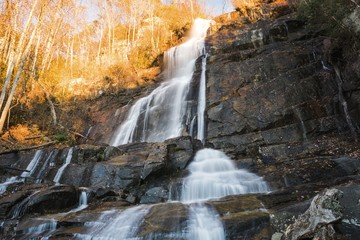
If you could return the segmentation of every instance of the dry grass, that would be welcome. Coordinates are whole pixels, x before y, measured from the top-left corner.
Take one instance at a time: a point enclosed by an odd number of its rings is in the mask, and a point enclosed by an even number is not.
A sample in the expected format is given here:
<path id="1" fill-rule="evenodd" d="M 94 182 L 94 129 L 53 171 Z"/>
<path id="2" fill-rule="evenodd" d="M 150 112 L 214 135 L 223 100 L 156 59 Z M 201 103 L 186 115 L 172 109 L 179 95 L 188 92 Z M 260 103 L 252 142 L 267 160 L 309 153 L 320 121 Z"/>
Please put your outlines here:
<path id="1" fill-rule="evenodd" d="M 7 141 L 15 143 L 28 144 L 39 144 L 43 143 L 43 138 L 44 134 L 40 131 L 37 125 L 29 126 L 19 124 L 17 125 L 12 127 L 6 132 L 4 134 L 1 138 Z"/>

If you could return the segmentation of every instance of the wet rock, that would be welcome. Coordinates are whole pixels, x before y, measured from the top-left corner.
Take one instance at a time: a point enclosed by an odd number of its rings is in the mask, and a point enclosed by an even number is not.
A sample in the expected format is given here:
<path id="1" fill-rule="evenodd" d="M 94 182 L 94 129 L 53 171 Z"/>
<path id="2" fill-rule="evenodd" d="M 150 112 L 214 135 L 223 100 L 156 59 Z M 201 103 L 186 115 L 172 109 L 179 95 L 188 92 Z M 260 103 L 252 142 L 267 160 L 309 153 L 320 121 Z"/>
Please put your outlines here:
<path id="1" fill-rule="evenodd" d="M 268 212 L 264 209 L 263 205 L 256 195 L 247 195 L 243 196 L 233 196 L 225 197 L 219 200 L 210 201 L 219 214 L 223 222 L 226 234 L 226 239 L 268 239 L 272 232 L 270 224 L 270 217 Z"/>
<path id="2" fill-rule="evenodd" d="M 328 189 L 314 197 L 308 210 L 297 219 L 294 224 L 290 225 L 286 230 L 285 234 L 285 238 L 293 240 L 304 238 L 314 237 L 316 235 L 321 236 L 323 233 L 318 233 L 319 229 L 320 229 L 338 220 L 342 217 L 342 209 L 339 200 L 342 196 L 342 192 L 340 190 L 332 188 L 334 189 Z M 331 229 L 325 228 L 319 232 L 326 232 L 323 234 L 331 234 Z"/>
<path id="3" fill-rule="evenodd" d="M 184 137 L 173 139 L 171 139 L 164 142 L 167 144 L 168 153 L 168 157 L 170 161 L 171 166 L 175 169 L 185 169 L 191 159 L 195 153 L 198 148 L 199 150 L 201 146 L 201 142 L 197 140 L 192 140 L 191 137 L 187 136 L 188 137 Z"/>
<path id="4" fill-rule="evenodd" d="M 69 185 L 92 187 L 109 187 L 117 189 L 124 189 L 138 185 L 146 181 L 156 181 L 157 176 L 166 174 L 170 175 L 175 172 L 180 168 L 184 168 L 194 154 L 197 142 L 193 143 L 190 137 L 178 137 L 180 138 L 171 139 L 163 143 L 137 143 L 119 146 L 120 147 L 108 147 L 105 149 L 102 147 L 92 149 L 88 144 L 85 152 L 88 151 L 95 153 L 99 153 L 104 152 L 106 161 L 97 162 L 93 159 L 85 160 L 81 163 L 73 163 L 65 171 L 62 178 L 62 182 Z"/>
<path id="5" fill-rule="evenodd" d="M 139 234 L 140 237 L 144 237 L 146 239 L 166 239 L 171 236 L 182 235 L 182 230 L 187 227 L 188 211 L 187 206 L 180 203 L 164 203 L 162 204 L 153 205 L 150 210 L 146 217 L 143 225 Z"/>
<path id="6" fill-rule="evenodd" d="M 22 207 L 21 212 L 22 214 L 27 213 L 41 213 L 39 214 L 58 212 L 62 212 L 68 209 L 72 208 L 78 204 L 79 194 L 76 188 L 71 186 L 55 186 L 45 190 L 36 192 L 31 195 L 27 198 L 21 203 L 11 210 L 15 213 L 17 208 Z"/>
<path id="7" fill-rule="evenodd" d="M 25 199 L 32 193 L 30 192 L 27 191 L 23 192 L 18 192 L 11 194 L 8 195 L 0 199 L 0 216 L 3 220 L 4 219 L 9 216 L 10 218 L 9 214 L 12 208 L 23 201 Z"/>
<path id="8" fill-rule="evenodd" d="M 141 198 L 140 203 L 143 204 L 155 203 L 164 202 L 168 199 L 169 194 L 167 190 L 161 187 L 156 187 L 148 190 Z"/>

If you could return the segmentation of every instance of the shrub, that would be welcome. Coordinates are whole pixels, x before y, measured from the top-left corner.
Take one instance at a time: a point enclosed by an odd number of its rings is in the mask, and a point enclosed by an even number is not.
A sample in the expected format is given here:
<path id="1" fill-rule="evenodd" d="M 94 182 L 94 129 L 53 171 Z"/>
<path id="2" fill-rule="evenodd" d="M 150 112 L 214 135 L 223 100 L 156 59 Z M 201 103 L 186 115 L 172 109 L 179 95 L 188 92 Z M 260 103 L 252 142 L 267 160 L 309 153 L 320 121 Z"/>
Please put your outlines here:
<path id="1" fill-rule="evenodd" d="M 237 9 L 250 8 L 254 7 L 258 4 L 264 1 L 258 0 L 232 0 L 232 2 L 233 6 Z"/>
<path id="2" fill-rule="evenodd" d="M 54 138 L 55 138 L 56 142 L 59 143 L 64 142 L 68 140 L 68 135 L 65 133 L 60 133 L 56 134 Z"/>

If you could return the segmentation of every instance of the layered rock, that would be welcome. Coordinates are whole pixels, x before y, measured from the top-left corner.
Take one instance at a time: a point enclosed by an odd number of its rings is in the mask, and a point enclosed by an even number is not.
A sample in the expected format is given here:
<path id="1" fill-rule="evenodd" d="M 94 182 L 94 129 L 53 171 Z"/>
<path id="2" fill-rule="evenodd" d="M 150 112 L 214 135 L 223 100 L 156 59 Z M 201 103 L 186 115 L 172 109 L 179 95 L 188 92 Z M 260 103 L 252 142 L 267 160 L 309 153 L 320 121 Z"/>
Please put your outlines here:
<path id="1" fill-rule="evenodd" d="M 312 32 L 306 29 L 305 23 L 290 15 L 271 20 L 290 9 L 280 7 L 265 19 L 254 23 L 246 16 L 233 13 L 227 18 L 219 18 L 223 25 L 212 35 L 207 38 L 207 107 L 206 111 L 207 133 L 206 145 L 226 152 L 239 166 L 256 172 L 268 181 L 273 191 L 267 194 L 232 196 L 206 202 L 206 206 L 215 208 L 223 222 L 227 239 L 281 239 L 298 239 L 304 237 L 323 239 L 338 237 L 358 238 L 359 230 L 358 201 L 360 197 L 359 186 L 359 144 L 352 139 L 351 124 L 356 133 L 359 117 L 359 57 L 347 52 L 338 53 L 331 40 L 321 36 L 321 32 Z M 0 200 L 0 217 L 8 218 L 1 232 L 5 238 L 10 235 L 26 236 L 34 224 L 44 224 L 36 216 L 40 215 L 56 220 L 57 224 L 53 234 L 54 238 L 66 238 L 86 233 L 86 222 L 96 222 L 103 212 L 113 208 L 121 212 L 137 203 L 152 204 L 138 235 L 145 239 L 164 238 L 183 238 L 181 230 L 186 228 L 189 206 L 176 202 L 167 202 L 170 195 L 176 193 L 181 184 L 181 177 L 187 174 L 186 167 L 201 144 L 186 136 L 159 143 L 137 143 L 115 147 L 99 144 L 108 141 L 109 134 L 124 117 L 131 103 L 145 94 L 148 88 L 120 95 L 103 106 L 93 107 L 93 117 L 97 119 L 97 125 L 89 132 L 89 138 L 101 146 L 84 144 L 75 147 L 71 162 L 64 172 L 60 181 L 63 185 L 52 187 L 54 177 L 66 158 L 68 150 L 46 151 L 34 176 L 9 187 Z M 1 166 L 11 165 L 14 169 L 4 171 L 3 180 L 12 175 L 20 175 L 16 169 L 25 169 L 35 152 L 1 155 Z M 52 213 L 63 213 L 77 207 L 80 191 L 77 187 L 87 187 L 90 205 L 85 211 L 47 216 Z M 310 227 L 306 224 L 311 223 L 330 208 L 324 202 L 337 203 L 335 218 Z M 326 201 L 328 187 L 343 192 L 343 197 L 334 201 Z M 335 57 L 349 56 L 350 61 L 336 67 L 331 59 Z M 26 206 L 20 215 L 11 221 L 15 208 L 20 205 Z M 199 75 L 199 60 L 193 80 Z M 191 84 L 196 89 L 197 81 Z M 44 230 L 43 237 L 50 230 Z M 304 233 L 303 229 L 311 229 Z M 342 208 L 342 214 L 337 213 Z"/>

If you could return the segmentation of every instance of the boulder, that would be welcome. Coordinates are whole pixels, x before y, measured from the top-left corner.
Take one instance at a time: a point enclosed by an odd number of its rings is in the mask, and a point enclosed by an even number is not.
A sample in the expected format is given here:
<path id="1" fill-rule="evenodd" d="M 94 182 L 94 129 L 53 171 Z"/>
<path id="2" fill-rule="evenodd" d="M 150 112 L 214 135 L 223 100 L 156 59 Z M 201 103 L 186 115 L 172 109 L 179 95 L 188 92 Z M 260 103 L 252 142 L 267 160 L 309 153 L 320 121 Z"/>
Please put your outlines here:
<path id="1" fill-rule="evenodd" d="M 305 238 L 316 237 L 322 240 L 321 236 L 325 236 L 329 235 L 332 237 L 328 239 L 334 239 L 333 236 L 335 233 L 334 229 L 328 224 L 330 224 L 342 218 L 342 208 L 340 204 L 339 200 L 342 196 L 342 192 L 338 189 L 332 188 L 333 189 L 328 189 L 319 194 L 315 196 L 310 205 L 307 211 L 296 219 L 295 223 L 288 226 L 285 232 L 285 239 L 294 240 Z"/>

